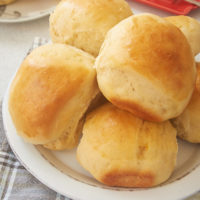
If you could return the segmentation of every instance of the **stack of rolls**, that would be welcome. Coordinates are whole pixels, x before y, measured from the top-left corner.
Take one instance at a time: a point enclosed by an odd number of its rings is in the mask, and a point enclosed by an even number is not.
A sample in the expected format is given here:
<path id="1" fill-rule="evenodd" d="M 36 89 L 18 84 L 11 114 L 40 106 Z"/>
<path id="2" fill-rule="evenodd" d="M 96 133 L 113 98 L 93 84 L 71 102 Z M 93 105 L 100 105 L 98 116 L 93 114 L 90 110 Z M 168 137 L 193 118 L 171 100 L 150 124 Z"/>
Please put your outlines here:
<path id="1" fill-rule="evenodd" d="M 170 177 L 175 168 L 178 148 L 177 139 L 177 134 L 188 141 L 200 143 L 197 124 L 198 118 L 197 110 L 199 99 L 199 79 L 196 79 L 196 66 L 194 57 L 199 51 L 200 47 L 195 41 L 199 40 L 199 32 L 200 24 L 194 19 L 182 17 L 164 18 L 150 14 L 133 15 L 130 6 L 123 0 L 113 0 L 109 1 L 101 0 L 62 0 L 50 17 L 50 32 L 53 43 L 37 48 L 27 56 L 21 65 L 10 87 L 9 110 L 15 126 L 19 135 L 32 144 L 40 144 L 49 149 L 56 150 L 62 150 L 77 147 L 77 158 L 81 166 L 91 173 L 96 180 L 109 186 L 130 187 L 152 187 L 162 183 Z M 185 113 L 190 120 L 190 130 L 184 127 L 185 123 L 181 116 Z M 179 131 L 183 127 L 185 133 Z"/>
<path id="2" fill-rule="evenodd" d="M 34 50 L 22 63 L 11 86 L 9 106 L 11 115 L 14 123 L 19 134 L 29 142 L 36 144 L 41 144 L 48 149 L 57 150 L 70 149 L 75 147 L 78 143 L 84 120 L 84 115 L 88 108 L 95 107 L 93 100 L 98 104 L 95 99 L 103 99 L 98 88 L 96 78 L 96 70 L 93 68 L 95 59 L 93 55 L 97 55 L 98 51 L 107 31 L 121 20 L 131 15 L 132 12 L 128 4 L 123 0 L 112 0 L 108 2 L 103 0 L 87 0 L 81 1 L 63 0 L 58 5 L 50 18 L 50 28 L 53 44 L 45 45 Z"/>
<path id="3" fill-rule="evenodd" d="M 81 165 L 92 174 L 99 181 L 110 186 L 141 187 L 151 187 L 159 184 L 167 180 L 173 172 L 175 166 L 177 154 L 177 148 L 176 130 L 172 125 L 169 120 L 180 115 L 186 107 L 191 98 L 194 88 L 196 77 L 196 68 L 192 49 L 187 39 L 181 31 L 175 26 L 166 20 L 154 15 L 148 14 L 143 14 L 128 17 L 115 26 L 108 32 L 95 63 L 95 67 L 97 71 L 97 79 L 100 90 L 103 94 L 112 104 L 106 104 L 98 108 L 87 116 L 85 124 L 83 128 L 83 136 L 77 150 L 77 157 Z"/>

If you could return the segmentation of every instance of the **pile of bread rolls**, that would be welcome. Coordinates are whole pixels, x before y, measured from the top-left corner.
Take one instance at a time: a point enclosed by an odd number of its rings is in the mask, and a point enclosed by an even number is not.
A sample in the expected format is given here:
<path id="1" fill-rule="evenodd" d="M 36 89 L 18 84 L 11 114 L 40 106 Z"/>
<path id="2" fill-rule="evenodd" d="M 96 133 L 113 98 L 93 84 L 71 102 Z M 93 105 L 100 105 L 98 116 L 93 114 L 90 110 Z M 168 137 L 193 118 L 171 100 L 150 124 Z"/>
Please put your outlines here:
<path id="1" fill-rule="evenodd" d="M 81 166 L 91 173 L 95 179 L 109 186 L 132 187 L 150 187 L 155 186 L 167 180 L 175 169 L 178 148 L 177 141 L 177 134 L 186 141 L 200 143 L 200 66 L 196 66 L 194 56 L 200 52 L 200 23 L 194 19 L 184 16 L 176 16 L 165 18 L 150 14 L 133 15 L 130 6 L 123 0 L 61 0 L 50 17 L 50 32 L 53 43 L 42 46 L 33 50 L 22 63 L 10 87 L 9 102 L 9 110 L 14 124 L 19 135 L 32 144 L 39 144 L 51 150 L 62 150 L 77 147 L 77 158 Z"/>

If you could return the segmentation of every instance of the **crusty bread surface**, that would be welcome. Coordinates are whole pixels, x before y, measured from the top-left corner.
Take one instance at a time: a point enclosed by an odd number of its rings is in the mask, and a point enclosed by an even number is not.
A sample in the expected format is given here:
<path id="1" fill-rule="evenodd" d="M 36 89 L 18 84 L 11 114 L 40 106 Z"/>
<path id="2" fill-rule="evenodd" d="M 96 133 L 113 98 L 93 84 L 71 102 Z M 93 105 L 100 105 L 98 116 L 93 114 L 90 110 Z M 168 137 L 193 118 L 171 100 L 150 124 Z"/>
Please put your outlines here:
<path id="1" fill-rule="evenodd" d="M 189 43 L 193 52 L 193 54 L 194 56 L 200 53 L 200 22 L 198 21 L 194 18 L 187 16 L 171 16 L 164 19 L 168 20 L 171 23 L 177 26 L 183 33 L 188 40 Z"/>
<path id="2" fill-rule="evenodd" d="M 142 14 L 129 17 L 118 24 L 109 31 L 102 46 L 100 53 L 95 62 L 95 67 L 97 70 L 97 80 L 101 91 L 108 100 L 119 108 L 126 110 L 146 120 L 160 122 L 178 116 L 184 109 L 188 103 L 192 94 L 195 83 L 196 73 L 196 69 L 193 55 L 191 49 L 187 40 L 181 31 L 176 26 L 157 16 L 150 14 Z"/>
<path id="3" fill-rule="evenodd" d="M 126 111 L 121 110 L 110 103 L 107 103 L 88 114 L 84 125 L 82 138 L 77 150 L 77 158 L 81 165 L 87 170 L 99 181 L 110 186 L 135 187 L 151 187 L 159 184 L 168 179 L 175 167 L 177 152 L 177 148 L 176 131 L 168 120 L 161 123 L 156 123 L 145 121 L 137 117 Z"/>
<path id="4" fill-rule="evenodd" d="M 97 56 L 101 45 L 108 30 L 120 21 L 128 16 L 132 15 L 131 8 L 125 0 L 111 0 L 107 1 L 103 0 L 62 0 L 57 6 L 55 10 L 52 14 L 50 18 L 50 31 L 51 37 L 53 42 L 70 44 L 71 45 L 81 49 L 95 56 Z"/>
<path id="5" fill-rule="evenodd" d="M 14 123 L 19 134 L 27 141 L 34 144 L 45 144 L 56 140 L 65 134 L 75 133 L 80 120 L 87 109 L 90 103 L 99 91 L 97 86 L 96 77 L 96 72 L 93 67 L 94 61 L 94 57 L 76 48 L 62 44 L 49 44 L 40 47 L 34 50 L 28 55 L 22 63 L 11 85 L 9 100 L 9 109 Z"/>

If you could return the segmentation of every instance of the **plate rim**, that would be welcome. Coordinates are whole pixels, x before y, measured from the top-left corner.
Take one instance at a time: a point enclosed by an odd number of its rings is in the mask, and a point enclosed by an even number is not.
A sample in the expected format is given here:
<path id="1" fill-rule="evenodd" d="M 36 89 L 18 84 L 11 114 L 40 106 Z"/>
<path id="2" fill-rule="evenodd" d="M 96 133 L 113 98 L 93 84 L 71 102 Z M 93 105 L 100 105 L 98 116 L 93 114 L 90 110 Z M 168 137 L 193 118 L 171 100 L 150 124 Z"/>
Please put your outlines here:
<path id="1" fill-rule="evenodd" d="M 10 86 L 14 76 L 10 81 L 2 102 L 2 118 L 4 129 L 5 134 L 9 144 L 13 152 L 19 161 L 25 168 L 28 171 L 37 179 L 42 183 L 51 189 L 69 198 L 80 200 L 93 200 L 95 197 L 95 200 L 109 199 L 110 200 L 135 200 L 133 199 L 140 200 L 160 200 L 160 196 L 164 200 L 174 200 L 186 198 L 200 191 L 200 186 L 198 187 L 199 184 L 194 184 L 194 180 L 198 183 L 200 175 L 200 165 L 193 169 L 189 174 L 178 180 L 169 184 L 158 187 L 150 188 L 146 190 L 124 191 L 110 190 L 106 188 L 101 188 L 86 184 L 87 183 L 80 182 L 64 174 L 58 169 L 56 168 L 43 157 L 34 145 L 27 143 L 18 135 L 11 118 L 10 114 L 8 110 L 8 103 Z M 62 186 L 55 181 L 50 179 L 47 180 L 48 174 L 49 172 L 45 171 L 47 174 L 43 174 L 31 165 L 30 160 L 26 158 L 27 156 L 22 155 L 15 145 L 16 141 L 12 141 L 9 134 L 9 121 L 5 119 L 10 117 L 10 122 L 13 127 L 15 132 L 15 136 L 25 145 L 29 147 L 28 151 L 32 150 L 33 155 L 37 152 L 37 160 L 40 156 L 40 161 L 46 163 L 46 167 L 51 171 L 53 171 L 61 178 L 65 177 L 64 181 L 61 184 L 68 183 L 67 189 L 62 188 Z M 186 188 L 190 187 L 189 192 Z M 196 186 L 191 188 L 191 185 Z M 79 188 L 78 193 L 76 188 Z M 182 191 L 177 192 L 177 189 Z M 189 179 L 191 182 L 186 181 Z M 58 187 L 61 186 L 61 188 Z"/>

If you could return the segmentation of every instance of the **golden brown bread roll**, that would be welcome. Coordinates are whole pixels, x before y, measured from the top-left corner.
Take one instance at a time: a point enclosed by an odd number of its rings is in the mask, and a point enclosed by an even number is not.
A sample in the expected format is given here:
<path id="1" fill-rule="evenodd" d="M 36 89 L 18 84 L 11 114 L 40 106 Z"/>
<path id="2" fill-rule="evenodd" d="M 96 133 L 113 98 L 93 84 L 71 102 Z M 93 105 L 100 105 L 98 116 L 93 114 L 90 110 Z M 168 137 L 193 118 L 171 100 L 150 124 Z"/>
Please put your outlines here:
<path id="1" fill-rule="evenodd" d="M 149 14 L 140 14 L 142 15 L 132 16 L 122 21 L 109 31 L 102 46 L 100 53 L 95 62 L 95 66 L 97 70 L 97 80 L 101 91 L 108 100 L 118 107 L 128 111 L 143 119 L 158 122 L 163 121 L 178 116 L 187 105 L 193 91 L 196 73 L 194 58 L 190 47 L 185 37 L 177 27 L 163 19 L 157 16 Z"/>
<path id="2" fill-rule="evenodd" d="M 195 19 L 191 17 L 187 16 L 171 16 L 164 19 L 168 20 L 171 23 L 178 27 L 183 33 L 188 40 L 189 43 L 192 49 L 193 53 L 193 55 L 198 55 L 196 54 L 200 53 L 200 23 Z"/>
<path id="3" fill-rule="evenodd" d="M 96 77 L 96 72 L 93 67 L 94 61 L 94 57 L 76 48 L 62 44 L 49 44 L 40 47 L 34 50 L 26 58 L 21 65 L 11 85 L 9 100 L 9 109 L 14 123 L 19 135 L 29 142 L 35 144 L 46 144 L 53 141 L 53 144 L 49 144 L 46 146 L 57 150 L 61 149 L 74 147 L 78 143 L 77 131 L 80 122 L 90 103 L 99 91 L 97 86 Z M 61 138 L 66 140 L 61 144 L 58 142 L 54 142 L 61 137 Z"/>
<path id="4" fill-rule="evenodd" d="M 198 64 L 199 65 L 197 68 L 197 76 L 196 87 L 195 89 L 188 105 L 181 115 L 176 118 L 172 120 L 173 125 L 176 127 L 178 136 L 183 139 L 189 142 L 196 143 L 200 143 L 200 92 L 199 87 L 200 87 L 199 83 L 200 75 L 200 65 Z"/>
<path id="5" fill-rule="evenodd" d="M 87 116 L 83 131 L 83 135 L 77 149 L 77 158 L 81 165 L 95 177 L 99 181 L 107 185 L 112 186 L 135 187 L 151 187 L 160 184 L 169 178 L 175 166 L 177 153 L 177 148 L 176 131 L 168 121 L 161 123 L 148 122 L 136 117 L 129 112 L 121 110 L 109 103 L 107 103 L 95 110 Z"/>
<path id="6" fill-rule="evenodd" d="M 6 5 L 11 3 L 17 0 L 0 0 L 0 5 Z"/>
<path id="7" fill-rule="evenodd" d="M 81 49 L 95 56 L 97 56 L 101 45 L 108 30 L 120 21 L 125 18 L 133 14 L 132 13 L 131 9 L 125 0 L 111 0 L 107 1 L 103 0 L 62 0 L 57 6 L 55 10 L 52 14 L 50 18 L 50 31 L 51 37 L 53 42 L 70 44 L 71 45 Z"/>

